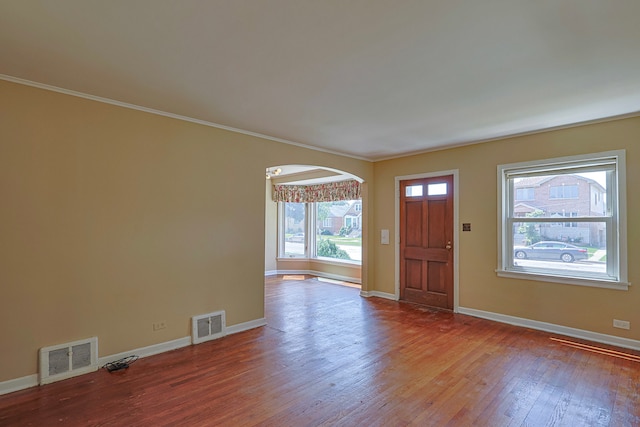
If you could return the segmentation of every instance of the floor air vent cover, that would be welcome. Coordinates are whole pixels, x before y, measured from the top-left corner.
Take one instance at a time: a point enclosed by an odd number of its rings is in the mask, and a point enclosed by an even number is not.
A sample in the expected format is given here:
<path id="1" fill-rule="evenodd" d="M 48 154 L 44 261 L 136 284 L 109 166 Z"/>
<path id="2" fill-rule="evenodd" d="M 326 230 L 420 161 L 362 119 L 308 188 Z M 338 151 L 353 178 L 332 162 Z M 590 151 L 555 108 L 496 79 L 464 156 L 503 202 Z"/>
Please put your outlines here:
<path id="1" fill-rule="evenodd" d="M 40 383 L 41 385 L 69 378 L 97 370 L 97 337 L 93 337 L 88 339 L 47 347 L 41 348 L 39 353 L 40 365 Z"/>
<path id="2" fill-rule="evenodd" d="M 194 316 L 192 319 L 192 343 L 195 344 L 219 338 L 225 335 L 225 331 L 226 327 L 225 322 L 225 310 L 198 316 Z"/>

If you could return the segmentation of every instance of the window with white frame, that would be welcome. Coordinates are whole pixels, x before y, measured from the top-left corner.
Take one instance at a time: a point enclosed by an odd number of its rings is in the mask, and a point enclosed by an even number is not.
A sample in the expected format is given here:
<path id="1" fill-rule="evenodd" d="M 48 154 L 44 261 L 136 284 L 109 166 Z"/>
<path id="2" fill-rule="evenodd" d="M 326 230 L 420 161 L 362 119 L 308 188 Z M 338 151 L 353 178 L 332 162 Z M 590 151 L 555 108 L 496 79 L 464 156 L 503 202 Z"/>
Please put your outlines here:
<path id="1" fill-rule="evenodd" d="M 499 192 L 499 256 L 498 275 L 574 284 L 623 289 L 627 289 L 626 241 L 625 154 L 623 150 L 595 154 L 503 165 L 498 166 Z M 518 202 L 525 193 L 528 198 L 524 207 Z"/>
<path id="2" fill-rule="evenodd" d="M 353 205 L 362 203 L 354 200 L 348 201 L 295 203 L 291 202 L 280 202 L 280 220 L 281 248 L 280 257 L 289 258 L 313 258 L 344 262 L 360 263 L 362 258 L 362 235 L 361 224 L 358 218 L 346 215 Z"/>
<path id="3" fill-rule="evenodd" d="M 306 257 L 307 238 L 306 240 L 307 220 L 306 203 L 300 203 L 288 202 L 282 204 L 281 225 L 280 229 L 283 235 L 282 256 L 289 258 L 302 257 Z"/>

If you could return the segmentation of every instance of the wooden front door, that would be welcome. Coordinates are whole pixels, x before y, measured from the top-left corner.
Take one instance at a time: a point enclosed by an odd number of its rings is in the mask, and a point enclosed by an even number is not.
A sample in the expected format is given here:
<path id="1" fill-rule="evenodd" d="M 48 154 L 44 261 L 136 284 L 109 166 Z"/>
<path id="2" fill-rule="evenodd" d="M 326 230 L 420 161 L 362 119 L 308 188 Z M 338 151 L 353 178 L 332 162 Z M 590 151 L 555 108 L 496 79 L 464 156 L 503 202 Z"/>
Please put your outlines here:
<path id="1" fill-rule="evenodd" d="M 415 179 L 400 182 L 400 299 L 425 305 L 453 310 L 453 175 Z"/>

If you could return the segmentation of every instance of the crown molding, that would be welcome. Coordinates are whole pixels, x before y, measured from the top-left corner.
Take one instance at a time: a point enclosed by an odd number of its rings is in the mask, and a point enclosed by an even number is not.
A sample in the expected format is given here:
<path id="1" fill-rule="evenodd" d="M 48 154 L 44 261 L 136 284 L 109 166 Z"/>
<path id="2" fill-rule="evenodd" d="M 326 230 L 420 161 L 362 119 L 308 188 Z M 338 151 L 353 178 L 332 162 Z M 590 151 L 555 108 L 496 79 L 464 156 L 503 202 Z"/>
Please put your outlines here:
<path id="1" fill-rule="evenodd" d="M 72 90 L 46 84 L 15 77 L 3 74 L 0 74 L 0 80 L 4 80 L 10 82 L 55 92 L 121 107 L 135 110 L 201 125 L 272 141 L 307 149 L 325 153 L 370 162 L 374 161 L 368 158 L 357 156 L 342 152 L 327 149 L 298 142 L 288 140 L 220 124 L 164 111 L 128 103 Z"/>

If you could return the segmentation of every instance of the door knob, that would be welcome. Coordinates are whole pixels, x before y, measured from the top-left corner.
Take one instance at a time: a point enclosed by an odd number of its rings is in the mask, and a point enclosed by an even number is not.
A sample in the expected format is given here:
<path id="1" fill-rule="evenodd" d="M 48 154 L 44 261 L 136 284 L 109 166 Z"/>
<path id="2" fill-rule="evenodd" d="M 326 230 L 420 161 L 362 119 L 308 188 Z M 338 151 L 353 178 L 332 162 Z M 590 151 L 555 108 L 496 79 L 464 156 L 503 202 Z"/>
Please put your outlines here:
<path id="1" fill-rule="evenodd" d="M 452 248 L 451 241 L 449 241 L 445 247 L 447 250 L 451 250 Z"/>

